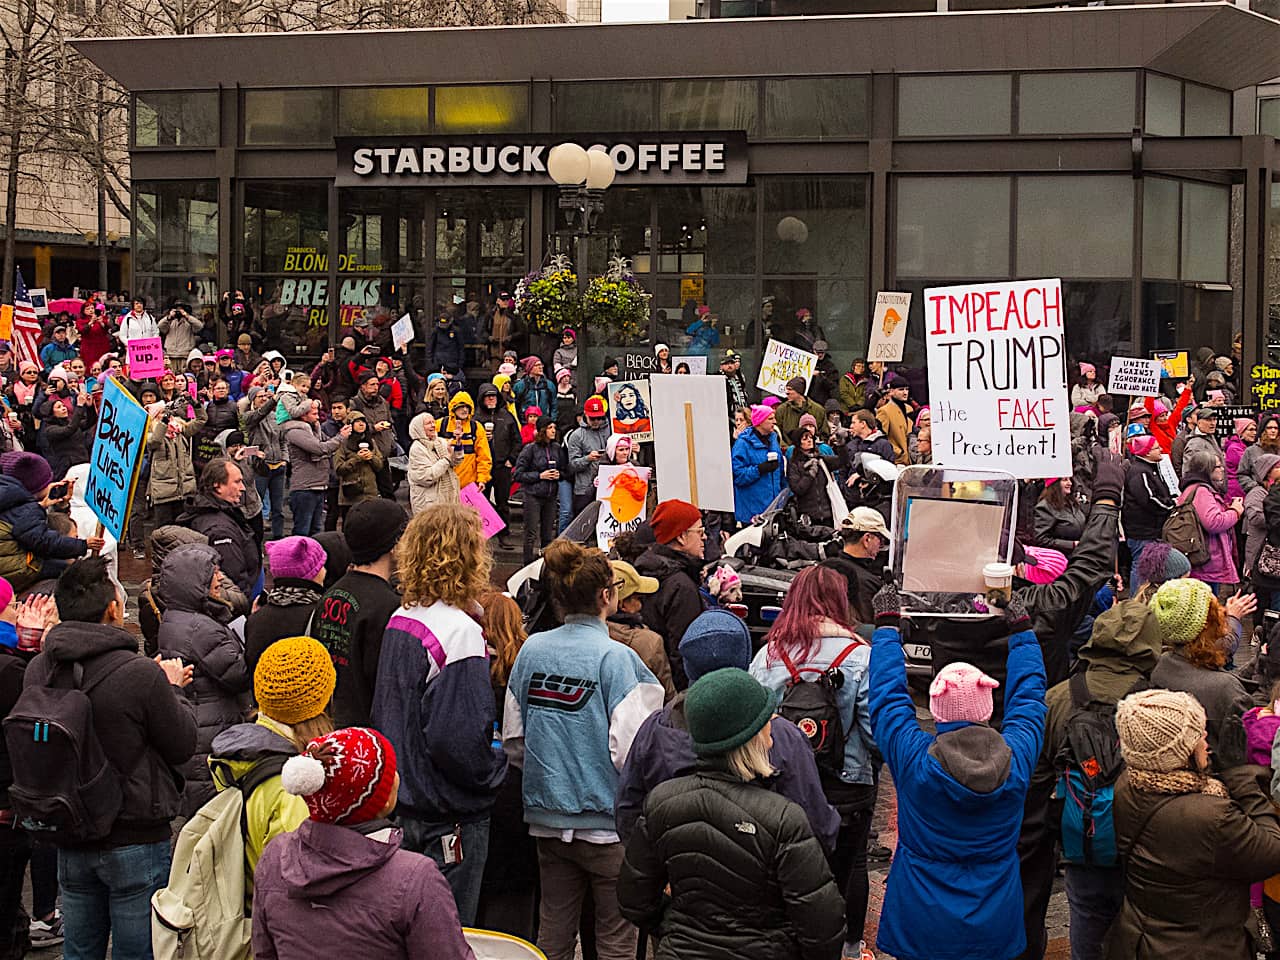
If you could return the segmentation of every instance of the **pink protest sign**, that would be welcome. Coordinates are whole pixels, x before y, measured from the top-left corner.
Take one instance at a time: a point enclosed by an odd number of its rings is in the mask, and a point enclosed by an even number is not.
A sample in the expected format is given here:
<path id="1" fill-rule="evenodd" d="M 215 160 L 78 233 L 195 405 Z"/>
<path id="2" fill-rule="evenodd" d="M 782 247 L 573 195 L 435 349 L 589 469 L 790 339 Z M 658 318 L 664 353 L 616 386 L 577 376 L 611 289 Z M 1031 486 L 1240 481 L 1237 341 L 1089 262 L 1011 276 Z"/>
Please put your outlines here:
<path id="1" fill-rule="evenodd" d="M 493 506 L 479 489 L 476 484 L 472 483 L 461 489 L 459 496 L 462 504 L 473 507 L 480 515 L 484 536 L 489 539 L 504 529 L 506 525 L 499 516 Z"/>
<path id="2" fill-rule="evenodd" d="M 129 377 L 135 381 L 159 377 L 164 371 L 164 355 L 161 337 L 133 339 L 128 342 L 128 355 Z"/>

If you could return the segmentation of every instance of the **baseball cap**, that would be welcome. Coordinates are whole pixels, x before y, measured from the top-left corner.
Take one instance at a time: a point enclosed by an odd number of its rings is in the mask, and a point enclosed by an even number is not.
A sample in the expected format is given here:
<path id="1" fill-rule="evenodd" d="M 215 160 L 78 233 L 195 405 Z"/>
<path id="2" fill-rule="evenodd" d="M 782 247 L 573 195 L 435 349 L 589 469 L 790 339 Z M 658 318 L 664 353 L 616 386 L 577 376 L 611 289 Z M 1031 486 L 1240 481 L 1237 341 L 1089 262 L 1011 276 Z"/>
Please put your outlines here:
<path id="1" fill-rule="evenodd" d="M 880 512 L 870 507 L 857 507 L 840 522 L 841 532 L 876 533 L 887 541 L 891 539 L 891 535 Z"/>
<path id="2" fill-rule="evenodd" d="M 584 404 L 584 415 L 594 418 L 605 417 L 607 408 L 605 400 L 600 395 L 593 395 L 586 400 Z"/>
<path id="3" fill-rule="evenodd" d="M 659 582 L 656 578 L 640 575 L 630 563 L 619 560 L 610 561 L 616 581 L 620 582 L 618 589 L 618 596 L 619 602 L 635 594 L 654 594 L 659 588 Z"/>

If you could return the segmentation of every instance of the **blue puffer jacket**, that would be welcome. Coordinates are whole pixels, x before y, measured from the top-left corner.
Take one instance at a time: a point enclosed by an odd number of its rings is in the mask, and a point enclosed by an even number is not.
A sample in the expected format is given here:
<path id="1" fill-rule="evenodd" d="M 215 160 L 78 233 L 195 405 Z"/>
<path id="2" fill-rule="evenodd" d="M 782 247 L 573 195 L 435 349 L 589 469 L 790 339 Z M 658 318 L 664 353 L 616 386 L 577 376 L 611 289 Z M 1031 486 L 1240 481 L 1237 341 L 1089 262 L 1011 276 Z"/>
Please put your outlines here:
<path id="1" fill-rule="evenodd" d="M 1027 628 L 1010 636 L 1003 727 L 1000 734 L 985 724 L 939 723 L 936 738 L 920 729 L 908 690 L 903 651 L 897 628 L 879 627 L 872 638 L 870 703 L 873 731 L 897 789 L 899 841 L 889 877 L 877 940 L 877 948 L 903 960 L 1008 960 L 1024 951 L 1023 899 L 1016 848 L 1030 776 L 1041 749 L 1046 715 L 1044 662 L 1034 633 Z"/>
<path id="2" fill-rule="evenodd" d="M 18 480 L 8 476 L 0 476 L 0 574 L 8 578 L 19 591 L 36 580 L 43 564 L 43 576 L 55 576 L 66 565 L 65 561 L 84 556 L 88 552 L 85 539 L 67 537 L 50 528 L 46 511 Z"/>
<path id="3" fill-rule="evenodd" d="M 746 429 L 734 442 L 732 450 L 732 466 L 735 491 L 735 516 L 738 522 L 747 523 L 762 512 L 781 491 L 785 476 L 785 466 L 782 462 L 782 454 L 776 433 L 770 434 L 766 441 L 755 429 Z M 780 468 L 762 474 L 760 468 L 770 452 L 776 453 Z"/>
<path id="4" fill-rule="evenodd" d="M 521 423 L 524 419 L 525 413 L 530 406 L 537 406 L 543 414 L 555 419 L 558 413 L 557 399 L 555 386 L 544 375 L 536 378 L 525 377 L 516 382 L 513 388 L 516 406 L 520 414 Z"/>

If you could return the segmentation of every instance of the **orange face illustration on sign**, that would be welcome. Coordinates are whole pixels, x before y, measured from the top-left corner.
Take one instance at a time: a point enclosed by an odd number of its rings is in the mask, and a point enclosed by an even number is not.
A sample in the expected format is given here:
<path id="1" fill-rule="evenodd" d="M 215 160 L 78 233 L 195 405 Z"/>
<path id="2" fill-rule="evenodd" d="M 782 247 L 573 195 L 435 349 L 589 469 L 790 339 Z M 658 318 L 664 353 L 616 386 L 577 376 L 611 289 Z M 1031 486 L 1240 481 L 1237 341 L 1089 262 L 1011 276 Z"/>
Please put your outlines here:
<path id="1" fill-rule="evenodd" d="M 886 311 L 882 321 L 883 333 L 885 337 L 891 336 L 896 326 L 900 324 L 903 318 L 894 308 L 890 307 Z"/>
<path id="2" fill-rule="evenodd" d="M 630 469 L 620 473 L 614 478 L 607 498 L 611 515 L 620 524 L 626 524 L 638 517 L 642 511 L 647 493 L 647 481 L 634 470 Z"/>

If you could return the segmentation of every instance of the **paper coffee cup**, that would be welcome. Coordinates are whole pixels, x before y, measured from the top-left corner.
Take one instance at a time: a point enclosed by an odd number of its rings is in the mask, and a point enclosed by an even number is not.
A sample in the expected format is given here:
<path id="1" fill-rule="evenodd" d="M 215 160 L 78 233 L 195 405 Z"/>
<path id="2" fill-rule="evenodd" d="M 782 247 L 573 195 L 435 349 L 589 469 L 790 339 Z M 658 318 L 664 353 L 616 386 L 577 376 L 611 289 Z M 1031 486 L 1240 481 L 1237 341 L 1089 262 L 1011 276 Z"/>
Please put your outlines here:
<path id="1" fill-rule="evenodd" d="M 1010 564 L 999 562 L 992 562 L 983 566 L 983 576 L 988 596 L 1001 596 L 1006 600 L 1011 598 L 1012 581 L 1014 570 Z"/>

